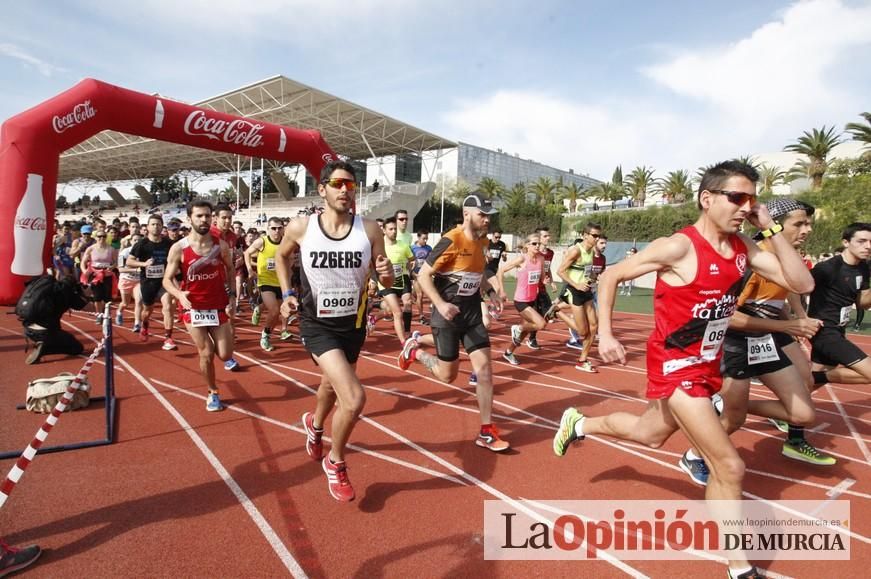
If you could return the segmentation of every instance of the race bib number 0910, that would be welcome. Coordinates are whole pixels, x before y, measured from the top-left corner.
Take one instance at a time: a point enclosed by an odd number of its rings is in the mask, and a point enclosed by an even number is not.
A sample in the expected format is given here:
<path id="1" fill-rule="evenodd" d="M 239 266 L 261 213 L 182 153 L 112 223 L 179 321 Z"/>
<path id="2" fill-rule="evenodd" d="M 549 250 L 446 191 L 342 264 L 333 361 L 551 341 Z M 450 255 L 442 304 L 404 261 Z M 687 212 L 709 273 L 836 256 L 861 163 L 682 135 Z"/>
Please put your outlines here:
<path id="1" fill-rule="evenodd" d="M 214 309 L 208 310 L 197 310 L 195 309 L 190 311 L 191 326 L 196 327 L 210 327 L 219 326 L 219 321 L 218 310 Z"/>

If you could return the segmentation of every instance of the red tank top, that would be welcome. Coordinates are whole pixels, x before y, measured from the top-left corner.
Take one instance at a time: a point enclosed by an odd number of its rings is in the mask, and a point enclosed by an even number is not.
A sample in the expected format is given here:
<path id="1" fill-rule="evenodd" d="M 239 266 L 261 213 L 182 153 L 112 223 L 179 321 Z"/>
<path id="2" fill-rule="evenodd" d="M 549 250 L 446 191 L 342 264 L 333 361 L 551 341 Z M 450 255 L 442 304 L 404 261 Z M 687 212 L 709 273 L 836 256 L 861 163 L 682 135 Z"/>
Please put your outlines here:
<path id="1" fill-rule="evenodd" d="M 190 292 L 188 298 L 193 308 L 198 310 L 223 309 L 228 305 L 229 301 L 225 287 L 226 279 L 226 268 L 221 255 L 221 248 L 220 243 L 215 243 L 207 255 L 201 256 L 196 253 L 190 245 L 189 237 L 178 241 L 183 251 L 181 268 L 182 276 L 181 290 Z"/>
<path id="2" fill-rule="evenodd" d="M 722 383 L 719 367 L 722 343 L 731 317 L 735 311 L 747 264 L 747 248 L 739 236 L 731 235 L 729 239 L 733 252 L 731 258 L 724 258 L 702 237 L 693 225 L 678 232 L 690 238 L 696 252 L 697 270 L 695 279 L 686 286 L 675 287 L 657 278 L 654 294 L 655 328 L 648 341 L 648 370 L 649 386 L 678 386 L 690 391 L 695 386 L 702 386 L 712 394 L 718 391 Z"/>

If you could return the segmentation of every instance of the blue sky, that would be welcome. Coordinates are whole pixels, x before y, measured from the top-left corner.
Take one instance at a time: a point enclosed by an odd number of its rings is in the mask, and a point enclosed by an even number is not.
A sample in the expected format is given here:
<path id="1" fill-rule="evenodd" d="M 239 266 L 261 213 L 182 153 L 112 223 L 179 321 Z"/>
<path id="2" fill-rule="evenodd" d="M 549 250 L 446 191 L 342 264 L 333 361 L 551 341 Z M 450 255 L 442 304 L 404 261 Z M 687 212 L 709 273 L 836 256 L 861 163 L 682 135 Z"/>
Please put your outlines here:
<path id="1" fill-rule="evenodd" d="M 734 155 L 776 152 L 809 128 L 861 120 L 857 114 L 871 109 L 871 0 L 745 1 L 534 1 L 270 0 L 152 0 L 124 1 L 71 0 L 65 2 L 0 0 L 4 17 L 0 23 L 0 116 L 3 120 L 62 91 L 85 77 L 194 102 L 279 73 L 443 136 L 508 152 L 607 179 L 615 166 L 653 165 L 659 176 L 672 169 L 690 169 Z"/>

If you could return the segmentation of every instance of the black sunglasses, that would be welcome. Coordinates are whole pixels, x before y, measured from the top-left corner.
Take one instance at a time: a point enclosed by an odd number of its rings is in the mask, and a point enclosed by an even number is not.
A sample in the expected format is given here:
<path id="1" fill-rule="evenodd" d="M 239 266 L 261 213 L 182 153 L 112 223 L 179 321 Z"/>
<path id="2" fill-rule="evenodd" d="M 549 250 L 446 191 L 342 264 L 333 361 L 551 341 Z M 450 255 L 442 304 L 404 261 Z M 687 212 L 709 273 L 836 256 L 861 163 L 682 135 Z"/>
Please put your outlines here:
<path id="1" fill-rule="evenodd" d="M 726 196 L 729 202 L 739 206 L 741 206 L 750 201 L 751 206 L 756 205 L 756 195 L 744 192 L 714 189 L 708 189 L 709 192 L 720 195 Z"/>

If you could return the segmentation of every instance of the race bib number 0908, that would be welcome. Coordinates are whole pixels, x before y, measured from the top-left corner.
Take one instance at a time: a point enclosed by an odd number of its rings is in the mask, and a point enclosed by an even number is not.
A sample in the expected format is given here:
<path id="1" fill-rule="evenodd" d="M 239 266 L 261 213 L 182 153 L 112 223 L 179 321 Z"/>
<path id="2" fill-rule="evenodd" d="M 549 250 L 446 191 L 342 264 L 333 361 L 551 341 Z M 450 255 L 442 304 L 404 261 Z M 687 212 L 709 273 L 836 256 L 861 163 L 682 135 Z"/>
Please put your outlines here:
<path id="1" fill-rule="evenodd" d="M 359 288 L 327 288 L 321 290 L 318 294 L 317 316 L 320 318 L 328 318 L 348 316 L 357 314 L 360 292 Z"/>

